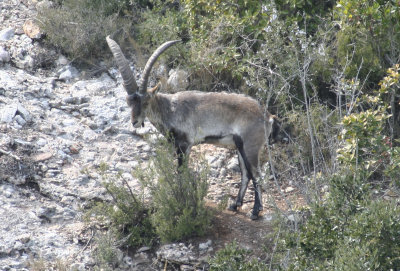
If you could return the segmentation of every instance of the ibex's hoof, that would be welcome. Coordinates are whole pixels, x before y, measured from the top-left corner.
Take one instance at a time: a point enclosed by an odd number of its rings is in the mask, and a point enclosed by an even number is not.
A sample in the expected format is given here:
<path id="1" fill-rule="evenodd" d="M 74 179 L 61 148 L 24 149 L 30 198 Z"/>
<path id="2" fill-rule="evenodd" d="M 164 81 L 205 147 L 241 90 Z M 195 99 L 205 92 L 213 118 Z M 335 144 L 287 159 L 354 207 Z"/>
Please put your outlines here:
<path id="1" fill-rule="evenodd" d="M 228 210 L 233 211 L 237 211 L 237 209 L 238 205 L 235 203 L 231 204 L 228 208 Z"/>
<path id="2" fill-rule="evenodd" d="M 250 217 L 251 220 L 258 220 L 260 216 L 258 214 L 254 214 L 252 213 Z"/>
<path id="3" fill-rule="evenodd" d="M 260 215 L 259 215 L 260 213 L 263 209 L 263 207 L 259 207 L 258 210 L 259 211 L 254 211 L 253 209 L 251 216 L 250 215 L 251 220 L 255 220 L 259 219 Z"/>

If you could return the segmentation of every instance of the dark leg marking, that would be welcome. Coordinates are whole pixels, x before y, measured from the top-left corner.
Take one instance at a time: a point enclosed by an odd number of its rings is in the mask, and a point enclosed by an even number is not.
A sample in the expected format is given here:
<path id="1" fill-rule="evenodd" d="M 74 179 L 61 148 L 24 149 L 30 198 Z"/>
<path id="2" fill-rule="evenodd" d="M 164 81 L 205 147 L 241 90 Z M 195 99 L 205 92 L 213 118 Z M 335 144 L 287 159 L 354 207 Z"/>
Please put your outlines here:
<path id="1" fill-rule="evenodd" d="M 189 146 L 186 134 L 179 131 L 173 130 L 170 131 L 169 141 L 173 141 L 176 151 L 178 162 L 178 167 L 181 167 L 183 164 L 184 159 L 184 155 L 185 155 Z"/>
<path id="2" fill-rule="evenodd" d="M 243 169 L 241 165 L 242 175 L 242 181 L 236 201 L 236 203 L 230 206 L 230 210 L 236 210 L 238 206 L 242 206 L 244 196 L 247 188 L 248 183 L 250 179 L 253 181 L 253 185 L 255 190 L 255 194 L 254 205 L 251 217 L 254 220 L 258 218 L 259 211 L 263 210 L 261 202 L 261 188 L 254 177 L 251 165 L 248 159 L 244 150 L 244 146 L 242 138 L 237 135 L 233 135 L 233 139 L 237 148 L 239 152 L 239 161 L 244 164 L 246 172 L 243 172 Z"/>
<path id="3" fill-rule="evenodd" d="M 236 147 L 237 147 L 239 152 L 242 156 L 245 166 L 247 170 L 247 175 L 248 179 L 253 179 L 253 175 L 251 171 L 251 167 L 246 155 L 244 151 L 243 145 L 243 141 L 241 137 L 237 135 L 233 135 L 233 139 L 235 143 Z"/>
<path id="4" fill-rule="evenodd" d="M 241 183 L 236 201 L 236 202 L 229 207 L 230 210 L 237 210 L 237 207 L 242 205 L 244 196 L 247 189 L 248 184 L 249 180 L 253 178 L 249 161 L 248 160 L 244 151 L 243 145 L 243 141 L 241 137 L 237 135 L 233 135 L 233 139 L 239 153 L 239 162 L 241 169 L 242 180 Z"/>
<path id="5" fill-rule="evenodd" d="M 248 172 L 244 163 L 244 161 L 240 152 L 238 152 L 238 159 L 241 171 L 241 183 L 236 200 L 236 202 L 230 205 L 229 208 L 230 210 L 235 211 L 236 211 L 238 206 L 242 206 L 243 202 L 243 198 L 246 192 L 249 180 L 248 173 Z"/>
<path id="6" fill-rule="evenodd" d="M 217 135 L 213 136 L 207 136 L 205 137 L 203 142 L 201 143 L 204 143 L 215 144 L 219 142 L 219 140 L 223 138 L 224 137 L 220 135 Z"/>

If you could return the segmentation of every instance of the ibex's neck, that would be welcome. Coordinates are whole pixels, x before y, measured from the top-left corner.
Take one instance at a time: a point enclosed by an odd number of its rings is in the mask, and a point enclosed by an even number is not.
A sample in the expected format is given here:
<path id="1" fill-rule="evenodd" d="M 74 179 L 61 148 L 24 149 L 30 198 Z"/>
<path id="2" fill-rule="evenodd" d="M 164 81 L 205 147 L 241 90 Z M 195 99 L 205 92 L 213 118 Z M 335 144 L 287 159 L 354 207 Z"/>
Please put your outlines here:
<path id="1" fill-rule="evenodd" d="M 149 120 L 159 131 L 163 133 L 169 130 L 170 128 L 168 124 L 168 115 L 170 115 L 171 109 L 171 102 L 169 97 L 168 94 L 156 94 L 155 97 L 151 98 L 149 102 L 149 104 L 146 109 L 146 115 Z"/>

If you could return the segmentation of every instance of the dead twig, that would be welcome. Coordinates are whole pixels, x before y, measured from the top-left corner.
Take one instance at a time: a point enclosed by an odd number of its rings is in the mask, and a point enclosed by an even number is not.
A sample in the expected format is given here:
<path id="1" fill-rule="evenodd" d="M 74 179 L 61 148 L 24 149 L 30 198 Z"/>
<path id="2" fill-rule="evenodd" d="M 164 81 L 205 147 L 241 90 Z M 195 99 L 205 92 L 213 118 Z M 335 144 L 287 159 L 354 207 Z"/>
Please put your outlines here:
<path id="1" fill-rule="evenodd" d="M 80 255 L 83 251 L 87 250 L 86 249 L 89 245 L 93 239 L 95 234 L 95 232 L 92 228 L 91 230 L 91 236 L 83 248 L 79 251 L 77 255 Z"/>
<path id="2" fill-rule="evenodd" d="M 13 152 L 9 151 L 6 151 L 0 148 L 0 153 L 3 154 L 7 155 L 13 158 L 18 161 L 22 160 L 17 156 L 11 153 Z"/>

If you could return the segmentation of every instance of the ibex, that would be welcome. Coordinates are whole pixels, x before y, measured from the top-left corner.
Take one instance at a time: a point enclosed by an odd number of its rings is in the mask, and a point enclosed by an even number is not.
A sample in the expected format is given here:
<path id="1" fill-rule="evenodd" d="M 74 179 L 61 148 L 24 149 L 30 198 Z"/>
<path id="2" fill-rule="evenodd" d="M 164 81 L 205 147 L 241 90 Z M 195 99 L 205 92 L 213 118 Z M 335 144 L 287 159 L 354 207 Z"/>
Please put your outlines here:
<path id="1" fill-rule="evenodd" d="M 242 205 L 244 196 L 250 179 L 254 182 L 255 198 L 251 219 L 257 219 L 262 208 L 262 199 L 261 188 L 256 179 L 259 175 L 259 154 L 271 132 L 275 117 L 267 112 L 265 118 L 262 109 L 257 101 L 244 95 L 223 93 L 192 91 L 185 91 L 172 94 L 157 93 L 159 84 L 152 88 L 147 89 L 150 72 L 157 58 L 168 48 L 179 41 L 169 41 L 164 43 L 151 55 L 146 64 L 138 84 L 130 67 L 118 44 L 108 36 L 106 39 L 109 47 L 112 52 L 122 77 L 124 87 L 127 92 L 127 102 L 131 110 L 131 120 L 134 127 L 141 127 L 146 117 L 164 136 L 171 136 L 176 148 L 178 159 L 178 166 L 182 166 L 183 158 L 188 156 L 193 145 L 207 143 L 224 146 L 230 148 L 237 148 L 241 173 L 241 184 L 236 201 L 228 209 L 235 210 Z"/>

